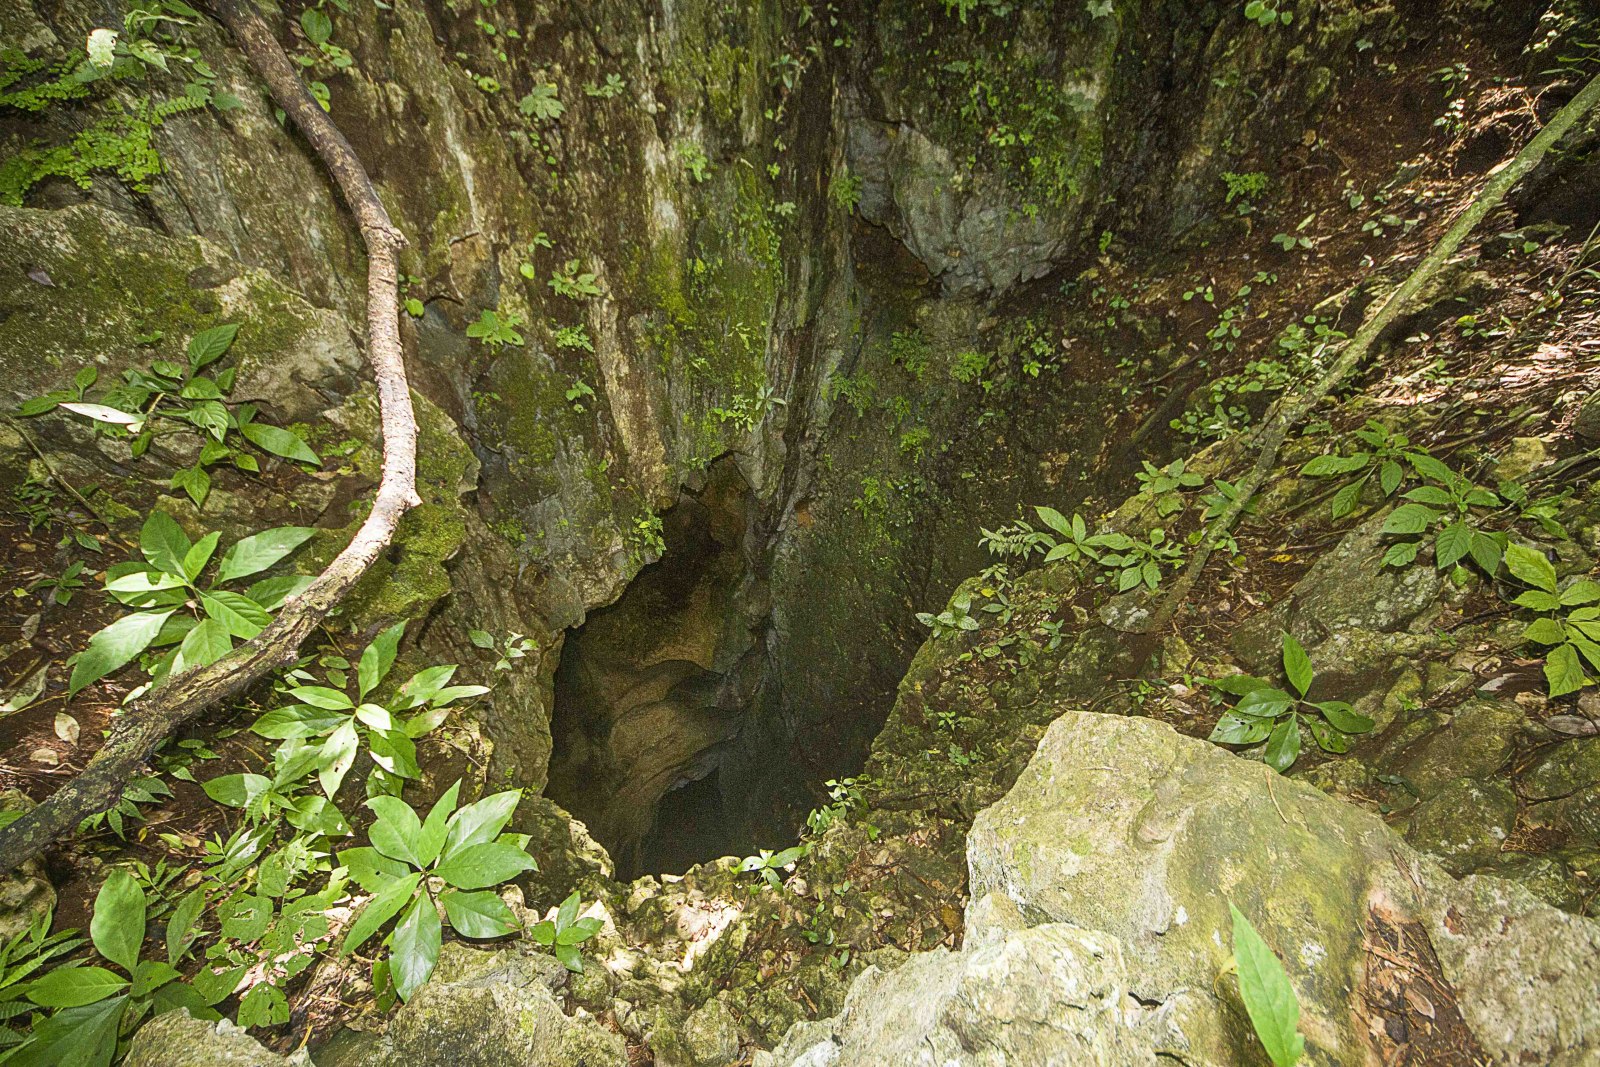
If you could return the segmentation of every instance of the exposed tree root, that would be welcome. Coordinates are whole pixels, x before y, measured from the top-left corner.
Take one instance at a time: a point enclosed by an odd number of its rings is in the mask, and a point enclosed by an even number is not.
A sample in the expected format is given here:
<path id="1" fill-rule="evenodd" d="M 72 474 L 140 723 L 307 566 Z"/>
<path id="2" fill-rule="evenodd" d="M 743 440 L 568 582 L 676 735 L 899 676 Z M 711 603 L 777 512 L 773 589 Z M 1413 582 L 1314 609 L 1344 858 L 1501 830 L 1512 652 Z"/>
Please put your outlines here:
<path id="1" fill-rule="evenodd" d="M 392 224 L 367 173 L 351 147 L 301 81 L 270 30 L 246 0 L 209 0 L 210 11 L 226 26 L 279 107 L 299 129 L 333 177 L 358 224 L 368 255 L 368 358 L 376 383 L 380 406 L 383 453 L 381 478 L 370 512 L 350 542 L 302 594 L 287 602 L 269 627 L 219 661 L 180 675 L 123 710 L 115 719 L 108 739 L 80 774 L 32 810 L 0 830 L 0 873 L 16 868 L 77 827 L 84 818 L 110 808 L 153 753 L 183 723 L 295 660 L 300 645 L 340 602 L 390 543 L 402 514 L 420 502 L 415 492 L 416 426 L 398 331 L 398 252 L 405 240 Z"/>
<path id="2" fill-rule="evenodd" d="M 1345 381 L 1369 353 L 1377 341 L 1455 254 L 1476 226 L 1505 199 L 1514 186 L 1540 163 L 1548 152 L 1574 125 L 1600 103 L 1600 76 L 1596 76 L 1511 159 L 1501 165 L 1425 258 L 1398 287 L 1370 311 L 1357 333 L 1345 343 L 1329 370 L 1301 391 L 1285 394 L 1270 411 L 1255 437 L 1256 459 L 1251 471 L 1240 481 L 1235 499 L 1207 528 L 1188 565 L 1164 597 L 1141 632 L 1152 637 L 1166 630 L 1192 591 L 1216 546 L 1225 538 L 1274 469 L 1280 449 L 1290 431 L 1304 421 L 1322 400 Z"/>

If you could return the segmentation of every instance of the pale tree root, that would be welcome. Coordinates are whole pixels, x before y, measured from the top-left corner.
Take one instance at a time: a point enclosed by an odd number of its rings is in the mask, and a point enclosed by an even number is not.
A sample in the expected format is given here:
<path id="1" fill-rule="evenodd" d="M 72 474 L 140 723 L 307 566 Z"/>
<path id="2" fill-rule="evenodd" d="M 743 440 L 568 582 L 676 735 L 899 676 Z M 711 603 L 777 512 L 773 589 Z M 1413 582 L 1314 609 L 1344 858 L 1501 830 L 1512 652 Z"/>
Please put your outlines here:
<path id="1" fill-rule="evenodd" d="M 1177 581 L 1170 587 L 1140 633 L 1152 640 L 1165 631 L 1192 591 L 1214 550 L 1227 537 L 1249 503 L 1273 472 L 1279 451 L 1291 430 L 1302 423 L 1323 399 L 1347 379 L 1368 354 L 1381 335 L 1400 318 L 1421 290 L 1434 278 L 1486 216 L 1498 207 L 1517 183 L 1533 170 L 1559 140 L 1600 102 L 1600 79 L 1597 75 L 1514 156 L 1500 167 L 1412 273 L 1368 313 L 1357 333 L 1344 344 L 1337 358 L 1322 376 L 1302 390 L 1284 395 L 1270 410 L 1253 443 L 1258 452 L 1251 470 L 1238 484 L 1238 492 L 1225 510 L 1212 521 Z M 1148 646 L 1135 653 L 1138 662 L 1149 656 Z"/>
<path id="2" fill-rule="evenodd" d="M 403 513 L 420 503 L 415 488 L 417 428 L 403 362 L 398 325 L 398 253 L 405 241 L 391 222 L 366 171 L 348 143 L 298 77 L 274 36 L 247 0 L 207 0 L 212 14 L 227 27 L 258 77 L 328 169 L 358 223 L 368 256 L 367 355 L 379 397 L 383 453 L 381 477 L 370 512 L 349 543 L 300 595 L 287 602 L 262 632 L 217 662 L 182 674 L 133 703 L 114 719 L 108 739 L 78 775 L 30 811 L 0 830 L 0 873 L 16 868 L 74 830 L 84 818 L 111 808 L 151 756 L 177 728 L 211 706 L 233 698 L 274 671 L 295 661 L 300 645 L 349 592 L 390 543 Z"/>

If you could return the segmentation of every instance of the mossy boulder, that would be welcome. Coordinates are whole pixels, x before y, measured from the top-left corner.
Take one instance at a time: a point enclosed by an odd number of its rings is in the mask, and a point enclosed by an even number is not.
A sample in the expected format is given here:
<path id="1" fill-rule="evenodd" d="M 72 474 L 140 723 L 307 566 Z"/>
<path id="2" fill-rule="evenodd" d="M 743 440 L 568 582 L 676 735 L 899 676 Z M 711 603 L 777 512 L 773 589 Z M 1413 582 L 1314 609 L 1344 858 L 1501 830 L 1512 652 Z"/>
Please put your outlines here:
<path id="1" fill-rule="evenodd" d="M 134 1036 L 124 1063 L 125 1067 L 314 1067 L 310 1058 L 303 1050 L 287 1057 L 272 1052 L 261 1045 L 244 1030 L 224 1019 L 214 1022 L 195 1019 L 185 1010 L 166 1012 L 144 1024 Z"/>
<path id="2" fill-rule="evenodd" d="M 1516 796 L 1507 785 L 1500 781 L 1480 782 L 1463 778 L 1447 784 L 1411 811 L 1405 837 L 1412 845 L 1437 857 L 1451 874 L 1463 875 L 1487 865 L 1498 856 L 1516 821 L 1518 806 Z"/>

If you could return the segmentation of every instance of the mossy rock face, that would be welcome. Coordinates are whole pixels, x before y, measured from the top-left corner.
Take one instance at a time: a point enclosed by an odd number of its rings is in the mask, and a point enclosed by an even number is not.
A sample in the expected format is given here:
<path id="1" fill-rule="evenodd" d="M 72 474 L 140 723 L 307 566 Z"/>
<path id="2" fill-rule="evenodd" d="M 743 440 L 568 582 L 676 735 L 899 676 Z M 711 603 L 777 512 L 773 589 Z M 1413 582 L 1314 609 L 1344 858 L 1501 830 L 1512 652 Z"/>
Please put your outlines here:
<path id="1" fill-rule="evenodd" d="M 979 815 L 969 839 L 973 899 L 991 891 L 1008 897 L 1030 924 L 1066 923 L 1119 938 L 1129 956 L 1130 990 L 1143 1005 L 1164 1004 L 1184 1041 L 1177 1046 L 1198 1062 L 1233 1062 L 1254 1040 L 1232 993 L 1211 983 L 1231 941 L 1229 901 L 1245 912 L 1282 958 L 1300 1000 L 1310 1063 L 1331 1065 L 1362 1061 L 1367 1038 L 1356 1017 L 1366 972 L 1366 938 L 1382 924 L 1409 923 L 1432 943 L 1440 971 L 1478 1043 L 1496 1062 L 1587 1063 L 1600 1049 L 1600 1004 L 1589 994 L 1600 981 L 1600 924 L 1549 908 L 1512 883 L 1479 876 L 1456 883 L 1433 861 L 1410 851 L 1379 819 L 1149 720 L 1068 712 L 1051 726 L 1028 768 L 1004 800 Z"/>
<path id="2" fill-rule="evenodd" d="M 1513 750 L 1519 733 L 1526 725 L 1526 714 L 1515 702 L 1473 699 L 1456 708 L 1446 726 L 1428 734 L 1411 750 L 1400 771 L 1425 799 L 1459 778 L 1486 779 L 1502 766 Z"/>
<path id="3" fill-rule="evenodd" d="M 184 1009 L 162 1014 L 142 1025 L 134 1036 L 124 1063 L 127 1067 L 315 1067 L 304 1050 L 289 1057 L 278 1055 L 265 1048 L 245 1031 L 225 1020 L 214 1022 L 196 1020 Z"/>
<path id="4" fill-rule="evenodd" d="M 1600 738 L 1586 738 L 1561 742 L 1551 747 L 1534 766 L 1518 779 L 1525 794 L 1531 799 L 1542 800 L 1566 797 L 1592 785 L 1600 784 Z"/>
<path id="5" fill-rule="evenodd" d="M 1407 840 L 1414 846 L 1437 857 L 1446 870 L 1459 876 L 1484 867 L 1497 858 L 1516 821 L 1518 807 L 1516 795 L 1502 781 L 1479 782 L 1468 779 L 1459 779 L 1445 785 L 1411 811 L 1406 833 Z"/>

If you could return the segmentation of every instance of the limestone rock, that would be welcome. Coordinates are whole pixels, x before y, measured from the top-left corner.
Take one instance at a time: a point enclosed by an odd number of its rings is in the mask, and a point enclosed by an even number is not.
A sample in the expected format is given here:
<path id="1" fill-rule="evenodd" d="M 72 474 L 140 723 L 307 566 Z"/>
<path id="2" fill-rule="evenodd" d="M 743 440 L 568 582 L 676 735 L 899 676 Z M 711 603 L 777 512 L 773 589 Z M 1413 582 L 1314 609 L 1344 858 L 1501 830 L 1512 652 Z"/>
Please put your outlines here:
<path id="1" fill-rule="evenodd" d="M 979 814 L 968 843 L 972 895 L 1004 894 L 1039 928 L 1065 923 L 1120 939 L 1128 958 L 1129 990 L 1142 1005 L 1157 1005 L 1178 1036 L 1167 1046 L 1191 1063 L 1234 1064 L 1252 1039 L 1231 984 L 1214 984 L 1231 944 L 1230 901 L 1250 916 L 1284 963 L 1300 999 L 1310 1064 L 1359 1063 L 1374 1055 L 1362 996 L 1381 974 L 1393 983 L 1422 979 L 1373 967 L 1367 948 L 1402 929 L 1432 981 L 1447 990 L 1486 1060 L 1503 1064 L 1534 1062 L 1562 1067 L 1592 1063 L 1600 1052 L 1600 925 L 1547 906 L 1514 883 L 1478 876 L 1458 881 L 1399 841 L 1380 819 L 1152 721 L 1070 712 L 1051 725 L 1032 761 L 1006 799 Z"/>
<path id="2" fill-rule="evenodd" d="M 42 860 L 35 858 L 17 869 L 0 876 L 0 943 L 24 931 L 39 917 L 52 913 L 56 902 L 56 892 L 48 877 Z M 17 789 L 0 790 L 0 813 L 26 811 L 34 806 L 31 800 Z"/>
<path id="3" fill-rule="evenodd" d="M 185 1009 L 166 1013 L 147 1022 L 135 1034 L 124 1062 L 125 1067 L 314 1067 L 310 1058 L 303 1050 L 287 1058 L 267 1050 L 246 1032 L 225 1019 L 213 1023 L 195 1019 Z"/>
<path id="4" fill-rule="evenodd" d="M 352 1067 L 381 1067 L 402 1063 L 412 1067 L 621 1067 L 627 1060 L 622 1036 L 606 1030 L 591 1018 L 567 1016 L 551 991 L 564 981 L 565 971 L 550 956 L 514 946 L 491 952 L 449 943 L 444 946 L 434 976 L 394 1017 L 383 1037 L 349 1062 Z"/>
<path id="5" fill-rule="evenodd" d="M 1587 786 L 1600 783 L 1600 738 L 1587 738 L 1554 745 L 1543 757 L 1521 780 L 1526 795 L 1535 800 L 1551 799 L 1568 796 Z"/>
<path id="6" fill-rule="evenodd" d="M 1494 773 L 1511 754 L 1518 731 L 1525 721 L 1525 713 L 1514 702 L 1473 699 L 1459 705 L 1446 727 L 1429 733 L 1417 744 L 1404 763 L 1402 773 L 1425 798 L 1459 778 L 1483 779 Z"/>
<path id="7" fill-rule="evenodd" d="M 1509 787 L 1497 781 L 1483 783 L 1458 778 L 1412 810 L 1406 836 L 1412 845 L 1437 857 L 1445 868 L 1455 875 L 1467 874 L 1493 861 L 1499 854 L 1516 821 L 1517 799 Z"/>
<path id="8" fill-rule="evenodd" d="M 722 999 L 712 999 L 688 1016 L 684 1029 L 684 1042 L 696 1067 L 724 1067 L 735 1062 L 739 1055 L 739 1034 L 737 1021 L 727 1004 Z"/>

